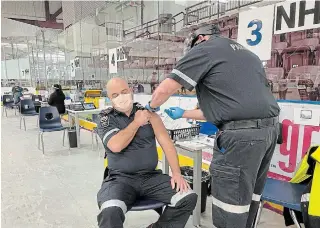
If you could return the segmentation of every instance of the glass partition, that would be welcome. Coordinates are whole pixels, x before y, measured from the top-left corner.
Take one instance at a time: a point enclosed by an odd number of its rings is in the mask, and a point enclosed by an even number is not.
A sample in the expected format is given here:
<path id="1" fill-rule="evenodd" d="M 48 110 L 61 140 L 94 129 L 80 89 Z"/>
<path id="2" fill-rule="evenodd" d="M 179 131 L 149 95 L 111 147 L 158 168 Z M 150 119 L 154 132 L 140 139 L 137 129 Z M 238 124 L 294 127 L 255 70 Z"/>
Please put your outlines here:
<path id="1" fill-rule="evenodd" d="M 40 27 L 28 37 L 10 37 L 2 38 L 2 84 L 8 84 L 12 79 L 41 89 L 47 89 L 53 84 L 58 83 L 69 89 L 103 89 L 107 81 L 113 77 L 121 77 L 126 78 L 136 93 L 152 93 L 159 83 L 166 78 L 182 56 L 184 47 L 184 40 L 191 31 L 207 24 L 219 24 L 222 35 L 236 41 L 238 30 L 238 12 L 260 4 L 272 4 L 276 2 L 247 1 L 150 1 L 138 0 L 140 1 L 88 1 L 62 2 L 63 14 L 63 29 L 46 28 Z M 320 28 L 272 36 L 272 55 L 270 60 L 263 63 L 266 69 L 267 78 L 272 92 L 277 99 L 292 100 L 303 100 L 320 101 L 319 95 L 320 49 L 319 44 Z M 7 71 L 9 64 L 20 64 L 19 71 L 11 73 Z M 196 93 L 183 90 L 178 92 L 192 94 Z M 23 66 L 26 61 L 29 67 Z"/>

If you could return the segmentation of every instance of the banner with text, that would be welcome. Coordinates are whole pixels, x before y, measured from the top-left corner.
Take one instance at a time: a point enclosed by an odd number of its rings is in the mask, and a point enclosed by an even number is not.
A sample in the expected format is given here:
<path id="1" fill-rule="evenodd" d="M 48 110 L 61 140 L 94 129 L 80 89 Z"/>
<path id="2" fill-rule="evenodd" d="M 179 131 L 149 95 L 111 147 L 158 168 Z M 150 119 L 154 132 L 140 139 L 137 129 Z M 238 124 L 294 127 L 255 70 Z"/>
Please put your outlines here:
<path id="1" fill-rule="evenodd" d="M 288 1 L 276 4 L 274 26 L 274 34 L 279 34 L 297 31 L 309 29 L 320 28 L 320 0 L 309 0 L 307 1 Z"/>

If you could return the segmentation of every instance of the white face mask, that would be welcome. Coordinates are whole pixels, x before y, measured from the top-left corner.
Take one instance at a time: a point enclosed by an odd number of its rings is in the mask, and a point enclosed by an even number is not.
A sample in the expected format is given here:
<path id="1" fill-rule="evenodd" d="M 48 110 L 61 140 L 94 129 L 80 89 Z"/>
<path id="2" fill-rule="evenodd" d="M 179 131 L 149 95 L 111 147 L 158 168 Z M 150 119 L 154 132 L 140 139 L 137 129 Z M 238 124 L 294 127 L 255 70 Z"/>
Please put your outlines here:
<path id="1" fill-rule="evenodd" d="M 132 94 L 130 93 L 128 94 L 121 94 L 117 97 L 112 99 L 112 102 L 115 109 L 121 112 L 125 112 L 124 113 L 132 109 L 133 105 L 133 101 Z"/>

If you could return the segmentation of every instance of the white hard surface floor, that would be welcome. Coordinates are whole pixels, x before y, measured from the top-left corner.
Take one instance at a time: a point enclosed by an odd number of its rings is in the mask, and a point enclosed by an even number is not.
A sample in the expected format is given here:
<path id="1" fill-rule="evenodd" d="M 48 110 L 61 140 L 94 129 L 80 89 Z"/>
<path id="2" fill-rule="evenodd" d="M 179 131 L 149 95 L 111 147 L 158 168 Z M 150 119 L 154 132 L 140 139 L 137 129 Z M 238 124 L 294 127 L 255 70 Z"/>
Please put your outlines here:
<path id="1" fill-rule="evenodd" d="M 68 148 L 62 146 L 62 132 L 44 133 L 45 155 L 43 156 L 41 151 L 37 149 L 37 136 L 36 117 L 26 117 L 27 132 L 19 129 L 19 117 L 14 115 L 14 111 L 8 111 L 8 117 L 2 117 L 1 126 L 1 182 L 2 186 L 1 193 L 1 228 L 92 228 L 97 227 L 96 216 L 98 212 L 96 201 L 96 194 L 101 184 L 103 173 L 103 158 L 99 156 L 98 151 L 91 151 L 91 133 L 83 130 L 81 132 L 82 149 L 71 149 L 70 154 Z M 127 212 L 126 221 L 124 227 L 133 228 L 143 228 L 157 220 L 157 214 L 153 211 L 146 211 L 142 212 Z M 279 228 L 285 227 L 281 216 L 264 209 L 259 228 Z M 210 199 L 208 198 L 206 211 L 202 216 L 202 228 L 211 228 L 211 212 Z M 190 218 L 186 228 L 194 227 Z"/>

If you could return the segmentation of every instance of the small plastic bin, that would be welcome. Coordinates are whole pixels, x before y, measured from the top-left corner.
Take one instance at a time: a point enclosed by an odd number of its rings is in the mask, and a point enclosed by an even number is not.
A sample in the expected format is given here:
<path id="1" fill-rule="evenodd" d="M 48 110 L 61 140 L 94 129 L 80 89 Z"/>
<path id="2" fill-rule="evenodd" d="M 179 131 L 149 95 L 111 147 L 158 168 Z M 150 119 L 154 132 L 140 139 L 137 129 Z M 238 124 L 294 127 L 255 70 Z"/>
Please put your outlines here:
<path id="1" fill-rule="evenodd" d="M 77 146 L 77 139 L 76 128 L 74 127 L 70 128 L 68 130 L 68 135 L 70 148 L 76 148 Z"/>
<path id="2" fill-rule="evenodd" d="M 169 135 L 171 139 L 175 141 L 178 140 L 190 138 L 195 136 L 199 135 L 200 131 L 200 126 L 195 126 L 193 127 L 185 128 L 170 130 L 171 129 L 167 129 Z"/>
<path id="3" fill-rule="evenodd" d="M 202 171 L 201 180 L 201 213 L 205 212 L 206 208 L 207 196 L 210 195 L 210 191 L 211 177 L 210 173 L 205 171 Z M 184 166 L 182 167 L 181 168 L 181 173 L 182 175 L 189 184 L 192 189 L 193 189 L 193 167 L 188 166 Z"/>

